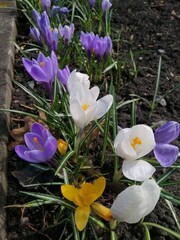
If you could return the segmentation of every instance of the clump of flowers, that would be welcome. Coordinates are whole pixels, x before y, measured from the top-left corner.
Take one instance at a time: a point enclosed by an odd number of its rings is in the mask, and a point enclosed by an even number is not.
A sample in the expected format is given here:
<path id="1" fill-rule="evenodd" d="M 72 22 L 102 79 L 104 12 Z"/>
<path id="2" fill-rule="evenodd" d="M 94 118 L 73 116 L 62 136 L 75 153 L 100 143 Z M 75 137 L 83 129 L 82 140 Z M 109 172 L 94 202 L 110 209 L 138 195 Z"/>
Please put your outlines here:
<path id="1" fill-rule="evenodd" d="M 42 123 L 34 122 L 30 131 L 24 134 L 25 145 L 16 146 L 15 151 L 22 160 L 31 163 L 32 167 L 42 170 L 44 182 L 31 183 L 31 187 L 35 186 L 35 192 L 23 192 L 39 200 L 23 204 L 22 207 L 34 207 L 45 204 L 55 204 L 58 215 L 58 223 L 63 223 L 63 231 L 60 227 L 60 238 L 64 238 L 64 234 L 72 230 L 70 237 L 79 240 L 81 236 L 85 239 L 89 239 L 88 233 L 92 234 L 92 239 L 98 239 L 98 228 L 104 229 L 111 240 L 118 240 L 118 222 L 125 222 L 131 224 L 139 223 L 145 230 L 147 236 L 149 236 L 148 227 L 150 223 L 144 221 L 147 215 L 154 210 L 161 195 L 169 201 L 171 195 L 165 191 L 164 182 L 169 176 L 169 172 L 157 177 L 156 173 L 157 167 L 161 171 L 163 167 L 176 169 L 176 164 L 179 154 L 179 148 L 171 143 L 179 137 L 180 131 L 180 124 L 174 121 L 169 121 L 155 130 L 146 124 L 140 124 L 119 128 L 118 124 L 120 120 L 118 113 L 122 107 L 136 102 L 133 100 L 116 102 L 115 85 L 113 81 L 113 74 L 119 63 L 113 59 L 112 48 L 112 40 L 110 36 L 109 17 L 111 13 L 110 9 L 112 5 L 109 0 L 103 0 L 99 2 L 87 0 L 86 4 L 75 1 L 69 2 L 68 9 L 60 3 L 55 5 L 58 1 L 40 0 L 40 13 L 33 8 L 32 15 L 33 19 L 37 26 L 30 29 L 31 36 L 43 47 L 38 53 L 37 59 L 22 58 L 23 64 L 26 70 L 35 81 L 43 85 L 47 92 L 47 99 L 39 93 L 39 96 L 23 86 L 22 88 L 34 98 L 38 112 L 42 111 L 44 115 L 39 117 Z M 55 193 L 48 189 L 49 185 L 58 185 L 58 189 Z M 47 170 L 52 172 L 52 182 L 47 181 Z M 89 23 L 89 30 L 80 27 Z M 176 232 L 162 228 L 168 231 L 176 237 Z M 161 228 L 154 222 L 153 227 Z M 101 82 L 98 86 L 92 83 Z M 73 32 L 77 23 L 77 31 Z M 61 13 L 65 18 L 59 18 Z M 179 200 L 175 198 L 176 205 Z M 71 15 L 69 20 L 67 14 Z"/>

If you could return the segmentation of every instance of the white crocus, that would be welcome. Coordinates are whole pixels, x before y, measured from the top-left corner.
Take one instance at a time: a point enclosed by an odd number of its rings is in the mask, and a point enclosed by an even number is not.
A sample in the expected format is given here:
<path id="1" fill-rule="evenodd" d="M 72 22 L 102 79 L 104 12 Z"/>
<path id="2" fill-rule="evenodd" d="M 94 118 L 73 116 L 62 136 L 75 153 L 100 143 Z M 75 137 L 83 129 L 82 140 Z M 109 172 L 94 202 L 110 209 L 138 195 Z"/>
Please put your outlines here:
<path id="1" fill-rule="evenodd" d="M 102 117 L 110 108 L 112 104 L 113 100 L 113 96 L 111 95 L 107 95 L 98 100 L 97 99 L 99 95 L 99 87 L 96 86 L 90 89 L 89 88 L 86 80 L 82 80 L 84 81 L 76 81 L 76 83 L 69 83 L 70 89 L 69 94 L 70 92 L 70 111 L 73 119 L 78 128 L 82 129 L 83 128 L 88 125 L 91 121 L 96 120 Z M 68 82 L 71 81 L 71 77 L 68 81 Z"/>
<path id="2" fill-rule="evenodd" d="M 124 175 L 125 176 L 129 179 L 139 181 L 144 181 L 148 179 L 152 176 L 155 171 L 155 169 L 152 165 L 147 162 L 143 160 L 141 160 L 135 161 L 138 159 L 144 156 L 150 152 L 154 149 L 156 143 L 155 142 L 154 135 L 152 129 L 148 126 L 141 124 L 137 125 L 136 125 L 131 128 L 127 128 L 120 130 L 114 141 L 114 146 L 116 154 L 124 159 L 122 166 L 122 171 Z"/>
<path id="3" fill-rule="evenodd" d="M 73 70 L 70 74 L 68 78 L 67 84 L 67 88 L 69 92 L 70 93 L 74 88 L 77 83 L 81 83 L 85 88 L 85 89 L 89 89 L 90 88 L 90 84 L 89 77 L 87 74 L 85 74 L 78 72 L 75 70 Z"/>
<path id="4" fill-rule="evenodd" d="M 142 183 L 142 185 L 138 186 L 139 185 L 134 185 L 129 187 L 119 194 L 113 203 L 110 210 L 111 210 L 113 218 L 118 220 L 122 222 L 126 222 L 131 224 L 136 223 L 151 212 L 153 211 L 159 199 L 160 195 L 160 188 L 156 182 L 154 181 L 156 180 L 150 179 L 152 180 L 147 180 Z"/>

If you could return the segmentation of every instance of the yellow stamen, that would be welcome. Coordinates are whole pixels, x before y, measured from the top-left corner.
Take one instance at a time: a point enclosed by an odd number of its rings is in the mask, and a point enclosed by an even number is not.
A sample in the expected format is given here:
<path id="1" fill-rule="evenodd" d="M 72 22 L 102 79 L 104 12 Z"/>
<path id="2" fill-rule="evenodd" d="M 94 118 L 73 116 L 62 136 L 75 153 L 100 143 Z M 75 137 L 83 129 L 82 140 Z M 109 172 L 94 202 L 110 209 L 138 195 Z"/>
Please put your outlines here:
<path id="1" fill-rule="evenodd" d="M 137 143 L 138 145 L 142 144 L 142 142 L 138 137 L 134 137 L 136 138 L 133 138 L 133 141 L 131 145 L 135 150 Z"/>
<path id="2" fill-rule="evenodd" d="M 58 148 L 59 151 L 61 155 L 65 155 L 67 151 L 68 147 L 68 143 L 63 140 L 64 139 L 59 139 L 57 144 Z"/>
<path id="3" fill-rule="evenodd" d="M 45 63 L 46 62 L 40 62 L 41 67 L 44 67 Z"/>
<path id="4" fill-rule="evenodd" d="M 89 107 L 89 104 L 84 104 L 82 107 L 85 112 Z"/>
<path id="5" fill-rule="evenodd" d="M 33 140 L 39 147 L 41 151 L 44 151 L 44 149 L 39 142 L 38 138 L 36 137 L 34 137 Z"/>

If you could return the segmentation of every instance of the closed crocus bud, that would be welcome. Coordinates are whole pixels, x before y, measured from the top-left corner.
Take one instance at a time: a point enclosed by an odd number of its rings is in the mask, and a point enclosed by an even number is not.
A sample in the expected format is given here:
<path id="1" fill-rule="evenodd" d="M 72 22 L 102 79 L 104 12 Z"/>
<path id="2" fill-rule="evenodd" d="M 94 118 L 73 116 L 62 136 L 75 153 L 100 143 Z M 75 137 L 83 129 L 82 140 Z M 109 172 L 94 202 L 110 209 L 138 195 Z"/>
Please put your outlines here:
<path id="1" fill-rule="evenodd" d="M 118 134 L 115 139 L 114 144 L 115 151 L 117 155 L 124 159 L 122 166 L 122 171 L 124 175 L 125 176 L 129 179 L 137 181 L 144 181 L 148 179 L 152 176 L 155 171 L 155 169 L 152 165 L 147 162 L 143 160 L 136 160 L 146 155 L 151 152 L 154 148 L 156 143 L 155 142 L 154 135 L 152 130 L 150 127 L 143 124 L 138 124 L 140 125 L 136 125 L 131 128 L 127 128 L 120 130 Z"/>
<path id="2" fill-rule="evenodd" d="M 57 141 L 48 130 L 38 123 L 34 123 L 31 128 L 31 132 L 25 133 L 24 138 L 26 145 L 20 145 L 16 146 L 15 150 L 18 156 L 22 159 L 29 162 L 36 163 L 41 163 L 49 161 L 54 155 L 56 151 L 57 147 Z"/>
<path id="3" fill-rule="evenodd" d="M 73 36 L 74 32 L 74 24 L 72 24 L 69 26 L 65 25 L 63 28 L 61 24 L 60 24 L 58 29 L 59 31 L 60 36 L 63 37 L 66 44 L 69 45 L 70 42 Z"/>
<path id="4" fill-rule="evenodd" d="M 61 70 L 60 68 L 58 71 L 57 76 L 59 80 L 63 85 L 66 89 L 67 87 L 67 82 L 70 74 L 70 70 L 68 66 L 65 67 L 65 68 Z"/>
<path id="5" fill-rule="evenodd" d="M 66 154 L 68 147 L 68 143 L 63 140 L 64 139 L 59 139 L 57 143 L 58 150 L 62 156 Z"/>
<path id="6" fill-rule="evenodd" d="M 154 149 L 154 154 L 157 160 L 160 164 L 160 165 L 164 167 L 168 167 L 172 165 L 177 159 L 178 157 L 179 149 L 178 147 L 171 144 L 170 143 L 178 138 L 180 134 L 180 125 L 178 122 L 172 121 L 170 121 L 168 122 L 157 129 L 156 130 L 154 136 L 155 134 L 155 139 L 156 145 Z"/>
<path id="7" fill-rule="evenodd" d="M 30 33 L 33 39 L 41 45 L 42 45 L 41 36 L 39 30 L 35 27 L 31 28 L 30 29 Z"/>
<path id="8" fill-rule="evenodd" d="M 51 1 L 49 0 L 40 0 L 40 4 L 41 3 L 44 10 L 48 13 L 49 13 L 51 5 Z"/>
<path id="9" fill-rule="evenodd" d="M 54 51 L 55 53 L 58 49 L 58 45 L 59 35 L 57 28 L 51 29 L 53 28 L 47 27 L 45 30 L 44 34 L 44 38 L 49 50 L 50 51 Z"/>
<path id="10" fill-rule="evenodd" d="M 72 80 L 74 81 L 69 81 L 70 77 L 71 79 L 71 73 L 70 76 L 68 80 L 68 89 L 70 89 L 70 111 L 73 119 L 78 128 L 82 129 L 90 123 L 91 121 L 96 120 L 100 118 L 105 114 L 107 113 L 111 106 L 113 101 L 113 96 L 109 94 L 103 97 L 98 100 L 97 99 L 99 95 L 99 87 L 96 86 L 90 89 L 89 89 L 87 85 L 83 83 L 80 80 L 76 79 Z"/>
<path id="11" fill-rule="evenodd" d="M 97 0 L 88 0 L 88 2 L 91 9 L 94 5 L 96 1 Z"/>
<path id="12" fill-rule="evenodd" d="M 160 188 L 157 184 L 152 178 L 151 180 L 147 180 L 142 183 L 142 185 L 138 186 L 139 185 L 134 185 L 129 187 L 119 194 L 113 203 L 110 209 L 112 213 L 113 218 L 120 221 L 121 222 L 126 222 L 132 224 L 139 222 L 140 220 L 154 210 L 155 207 L 159 199 L 160 195 Z"/>
<path id="13" fill-rule="evenodd" d="M 102 0 L 102 8 L 103 12 L 105 12 L 109 10 L 112 5 L 109 0 Z"/>
<path id="14" fill-rule="evenodd" d="M 39 23 L 39 27 L 42 34 L 45 35 L 46 31 L 46 28 L 51 28 L 50 23 L 49 17 L 48 16 L 46 12 L 44 11 L 41 16 Z"/>
<path id="15" fill-rule="evenodd" d="M 34 9 L 32 11 L 32 17 L 34 21 L 35 21 L 38 26 L 39 26 L 39 24 L 41 17 L 38 11 Z"/>

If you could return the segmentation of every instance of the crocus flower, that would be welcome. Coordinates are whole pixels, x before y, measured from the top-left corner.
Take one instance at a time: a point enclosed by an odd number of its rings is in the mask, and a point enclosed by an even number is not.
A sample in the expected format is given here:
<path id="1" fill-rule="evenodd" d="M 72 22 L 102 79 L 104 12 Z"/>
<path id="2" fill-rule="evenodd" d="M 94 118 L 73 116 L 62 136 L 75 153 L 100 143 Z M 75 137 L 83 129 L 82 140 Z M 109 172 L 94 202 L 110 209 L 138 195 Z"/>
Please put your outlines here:
<path id="1" fill-rule="evenodd" d="M 93 210 L 106 220 L 109 221 L 111 218 L 111 213 L 109 209 L 100 204 L 96 202 L 95 202 L 102 194 L 105 188 L 106 182 L 104 177 L 99 177 L 99 178 L 95 180 L 93 184 L 91 183 L 86 183 L 82 184 L 81 188 L 76 188 L 75 186 L 67 184 L 61 186 L 61 191 L 63 196 L 70 201 L 72 201 L 77 207 L 75 211 L 75 219 L 76 225 L 79 231 L 81 231 L 86 227 L 91 210 Z"/>
<path id="2" fill-rule="evenodd" d="M 58 71 L 57 76 L 59 80 L 63 85 L 66 89 L 67 88 L 67 84 L 68 78 L 70 74 L 70 70 L 68 66 L 67 67 L 67 64 L 65 68 L 61 70 L 60 68 Z"/>
<path id="3" fill-rule="evenodd" d="M 70 12 L 69 11 L 67 7 L 63 7 L 61 8 L 58 6 L 53 6 L 52 9 L 51 17 L 52 16 L 55 14 L 59 13 L 61 15 L 66 15 Z"/>
<path id="4" fill-rule="evenodd" d="M 38 42 L 41 46 L 42 44 L 41 36 L 39 30 L 35 27 L 31 28 L 30 29 L 30 33 L 33 39 L 37 41 L 35 42 Z"/>
<path id="5" fill-rule="evenodd" d="M 82 83 L 78 78 L 76 79 L 71 80 L 71 73 L 68 80 L 68 91 L 70 88 L 70 111 L 73 119 L 78 128 L 82 129 L 90 123 L 91 121 L 96 120 L 102 117 L 110 108 L 112 104 L 113 100 L 113 96 L 109 94 L 105 96 L 98 100 L 97 100 L 99 93 L 99 87 L 96 86 L 90 89 L 89 89 L 87 84 Z"/>
<path id="6" fill-rule="evenodd" d="M 72 91 L 77 83 L 79 84 L 79 83 L 83 85 L 86 90 L 87 88 L 87 91 L 90 87 L 90 83 L 89 76 L 87 74 L 79 73 L 81 72 L 76 72 L 76 70 L 73 70 L 70 74 L 68 78 L 67 86 L 69 93 Z"/>
<path id="7" fill-rule="evenodd" d="M 22 159 L 29 162 L 36 163 L 41 163 L 49 161 L 54 155 L 56 151 L 57 147 L 57 141 L 52 135 L 49 131 L 40 124 L 36 122 L 32 125 L 31 132 L 25 133 L 24 138 L 26 145 L 20 145 L 16 146 L 15 150 L 18 156 Z"/>
<path id="8" fill-rule="evenodd" d="M 60 36 L 63 37 L 66 44 L 69 45 L 70 42 L 73 36 L 74 32 L 74 24 L 72 24 L 69 26 L 65 25 L 63 28 L 61 24 L 60 24 L 58 29 L 59 31 Z"/>
<path id="9" fill-rule="evenodd" d="M 85 50 L 89 60 L 91 59 L 92 54 L 94 54 L 97 58 L 98 61 L 107 57 L 107 55 L 109 55 L 112 49 L 112 41 L 110 37 L 109 36 L 101 37 L 100 38 L 98 34 L 95 35 L 93 32 L 89 33 L 84 33 L 82 30 L 80 37 L 80 39 L 81 43 Z"/>
<path id="10" fill-rule="evenodd" d="M 44 38 L 49 50 L 51 51 L 55 51 L 56 52 L 58 48 L 58 44 L 59 36 L 58 29 L 56 28 L 53 29 L 49 27 L 48 26 L 45 30 L 44 34 Z"/>
<path id="11" fill-rule="evenodd" d="M 65 155 L 67 151 L 68 147 L 68 143 L 63 140 L 64 139 L 59 139 L 57 143 L 57 147 L 59 152 L 60 152 L 61 155 Z"/>
<path id="12" fill-rule="evenodd" d="M 105 12 L 109 10 L 112 5 L 110 1 L 108 0 L 102 0 L 102 8 L 103 12 Z"/>
<path id="13" fill-rule="evenodd" d="M 142 185 L 134 185 L 129 187 L 119 194 L 113 203 L 110 209 L 112 213 L 113 218 L 118 220 L 122 222 L 126 222 L 131 224 L 136 223 L 151 212 L 153 211 L 159 199 L 160 195 L 160 188 L 157 184 L 153 179 L 143 181 Z"/>
<path id="14" fill-rule="evenodd" d="M 97 0 L 88 0 L 88 2 L 91 9 L 94 5 L 96 1 Z"/>
<path id="15" fill-rule="evenodd" d="M 180 124 L 174 121 L 170 121 L 165 124 L 157 129 L 156 130 L 154 136 L 155 134 L 155 139 L 156 145 L 154 149 L 154 153 L 155 157 L 160 164 L 164 167 L 168 167 L 170 166 L 177 160 L 179 151 L 178 147 L 171 144 L 170 143 L 176 139 L 177 139 L 180 133 Z"/>
<path id="16" fill-rule="evenodd" d="M 147 162 L 143 160 L 135 160 L 144 156 L 154 149 L 155 145 L 155 141 L 154 136 L 152 129 L 148 126 L 141 124 L 137 125 L 136 125 L 131 128 L 127 128 L 120 130 L 118 134 L 115 139 L 114 144 L 115 151 L 117 155 L 124 159 L 122 166 L 122 171 L 125 176 L 130 179 L 138 181 L 143 181 L 150 178 L 153 174 L 155 172 L 155 168 L 150 164 Z"/>
<path id="17" fill-rule="evenodd" d="M 44 85 L 45 89 L 46 88 L 51 99 L 52 100 L 53 99 L 52 92 L 52 85 L 55 78 L 57 74 L 58 65 L 57 58 L 54 52 L 52 51 L 51 53 L 51 57 L 45 57 L 43 53 L 40 52 L 36 61 L 34 58 L 33 60 L 30 60 L 26 58 L 22 58 L 23 64 L 26 70 L 31 76 L 34 80 Z"/>
<path id="18" fill-rule="evenodd" d="M 34 21 L 35 21 L 38 26 L 39 26 L 39 21 L 40 23 L 41 16 L 37 10 L 33 9 L 32 12 L 32 17 Z"/>
<path id="19" fill-rule="evenodd" d="M 48 13 L 49 13 L 51 5 L 51 1 L 49 0 L 40 0 L 40 4 L 41 3 L 44 10 Z"/>

